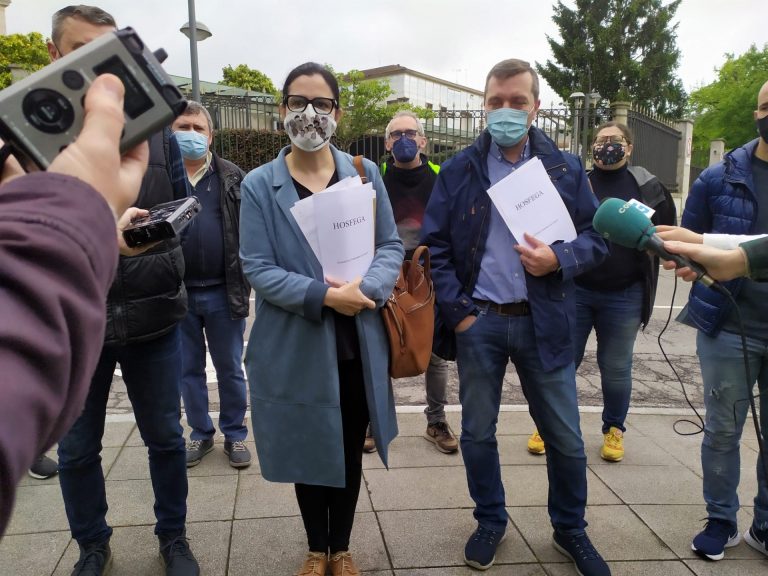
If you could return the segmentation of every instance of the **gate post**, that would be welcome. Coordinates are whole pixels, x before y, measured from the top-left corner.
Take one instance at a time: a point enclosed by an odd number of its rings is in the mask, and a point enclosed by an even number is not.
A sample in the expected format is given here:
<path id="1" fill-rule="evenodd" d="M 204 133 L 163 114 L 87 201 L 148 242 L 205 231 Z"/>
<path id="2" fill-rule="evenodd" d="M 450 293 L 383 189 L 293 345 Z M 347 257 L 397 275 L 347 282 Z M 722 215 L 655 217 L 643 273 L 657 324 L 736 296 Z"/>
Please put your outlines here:
<path id="1" fill-rule="evenodd" d="M 710 142 L 710 147 L 709 166 L 716 164 L 721 160 L 724 154 L 725 150 L 725 139 L 715 139 Z"/>
<path id="2" fill-rule="evenodd" d="M 611 102 L 612 119 L 625 125 L 628 126 L 628 112 L 630 108 L 631 104 L 629 102 L 621 101 L 616 102 Z"/>
<path id="3" fill-rule="evenodd" d="M 678 151 L 677 176 L 678 189 L 680 194 L 680 204 L 677 208 L 677 214 L 679 219 L 685 206 L 690 186 L 691 156 L 693 128 L 694 124 L 692 119 L 683 119 L 677 122 L 677 128 L 680 132 L 680 139 Z"/>

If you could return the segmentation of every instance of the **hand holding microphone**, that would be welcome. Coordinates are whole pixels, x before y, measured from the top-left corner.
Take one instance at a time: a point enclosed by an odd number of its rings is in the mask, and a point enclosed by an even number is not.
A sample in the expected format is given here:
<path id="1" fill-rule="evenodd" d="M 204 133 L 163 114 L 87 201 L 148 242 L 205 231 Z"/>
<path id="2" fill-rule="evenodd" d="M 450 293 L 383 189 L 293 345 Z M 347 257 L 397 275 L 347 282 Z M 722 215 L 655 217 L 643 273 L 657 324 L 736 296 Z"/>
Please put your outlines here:
<path id="1" fill-rule="evenodd" d="M 678 268 L 688 268 L 695 276 L 695 280 L 705 285 L 720 290 L 719 286 L 701 265 L 688 259 L 684 255 L 671 252 L 666 249 L 664 240 L 657 234 L 653 224 L 646 215 L 629 203 L 617 198 L 607 198 L 601 202 L 593 220 L 593 227 L 605 238 L 619 245 L 640 250 L 647 250 L 664 260 L 674 262 Z"/>

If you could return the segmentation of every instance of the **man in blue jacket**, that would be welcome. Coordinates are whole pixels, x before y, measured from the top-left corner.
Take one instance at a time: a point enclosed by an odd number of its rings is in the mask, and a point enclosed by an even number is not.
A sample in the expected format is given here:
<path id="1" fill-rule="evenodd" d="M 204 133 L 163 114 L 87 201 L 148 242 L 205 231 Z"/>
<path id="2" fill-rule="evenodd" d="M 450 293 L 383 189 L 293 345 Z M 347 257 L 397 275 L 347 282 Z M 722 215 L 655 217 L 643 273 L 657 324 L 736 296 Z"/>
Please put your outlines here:
<path id="1" fill-rule="evenodd" d="M 579 425 L 571 328 L 575 322 L 574 277 L 603 260 L 607 248 L 591 224 L 597 204 L 578 158 L 558 150 L 555 144 L 532 124 L 539 107 L 538 75 L 527 62 L 510 58 L 493 67 L 486 78 L 485 96 L 488 126 L 474 144 L 443 165 L 427 207 L 422 230 L 424 241 L 430 248 L 439 313 L 436 349 L 445 358 L 455 355 L 458 365 L 462 411 L 461 447 L 478 526 L 465 546 L 465 562 L 472 567 L 485 570 L 494 563 L 496 549 L 506 533 L 507 516 L 495 430 L 507 361 L 513 360 L 534 421 L 548 446 L 549 512 L 554 529 L 553 545 L 572 560 L 583 576 L 608 576 L 611 571 L 586 536 L 584 514 L 587 496 L 586 459 Z M 487 190 L 532 157 L 538 156 L 567 207 L 578 235 L 574 241 L 546 244 L 533 237 L 515 239 L 490 200 Z"/>
<path id="2" fill-rule="evenodd" d="M 693 539 L 692 549 L 705 558 L 718 561 L 724 557 L 724 548 L 736 545 L 740 539 L 736 521 L 739 502 L 737 492 L 740 468 L 739 444 L 749 405 L 747 400 L 756 379 L 762 400 L 768 397 L 768 284 L 740 278 L 724 284 L 732 294 L 739 308 L 746 338 L 752 382 L 746 382 L 738 312 L 724 296 L 699 284 L 693 286 L 682 320 L 697 328 L 697 348 L 703 381 L 706 421 L 701 450 L 704 498 L 706 502 L 708 519 L 705 529 Z M 682 218 L 682 226 L 699 233 L 754 234 L 768 233 L 768 81 L 759 90 L 757 109 L 754 116 L 760 137 L 726 154 L 721 162 L 705 170 L 693 185 Z M 748 544 L 768 556 L 768 485 L 761 459 L 757 465 L 758 491 L 754 501 L 754 520 L 744 536 Z M 761 412 L 761 428 L 768 428 L 768 409 L 764 406 Z"/>

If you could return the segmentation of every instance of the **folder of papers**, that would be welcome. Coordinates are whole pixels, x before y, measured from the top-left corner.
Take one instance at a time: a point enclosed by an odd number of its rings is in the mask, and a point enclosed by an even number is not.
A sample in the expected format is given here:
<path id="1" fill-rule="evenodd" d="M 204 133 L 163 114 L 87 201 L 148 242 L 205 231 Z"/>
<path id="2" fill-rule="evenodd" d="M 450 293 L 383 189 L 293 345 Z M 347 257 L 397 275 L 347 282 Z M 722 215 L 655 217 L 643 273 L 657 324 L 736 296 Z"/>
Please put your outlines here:
<path id="1" fill-rule="evenodd" d="M 572 219 L 562 199 L 539 158 L 533 157 L 520 167 L 491 187 L 487 192 L 510 231 L 519 243 L 525 243 L 524 232 L 547 244 L 551 244 L 557 241 L 569 242 L 575 239 L 577 235 Z"/>
<path id="2" fill-rule="evenodd" d="M 318 193 L 312 195 L 295 203 L 291 210 L 292 214 L 322 267 L 324 276 L 348 282 L 366 273 L 373 259 L 375 247 L 375 212 L 376 192 L 371 183 L 362 184 L 360 176 L 351 176 Z"/>

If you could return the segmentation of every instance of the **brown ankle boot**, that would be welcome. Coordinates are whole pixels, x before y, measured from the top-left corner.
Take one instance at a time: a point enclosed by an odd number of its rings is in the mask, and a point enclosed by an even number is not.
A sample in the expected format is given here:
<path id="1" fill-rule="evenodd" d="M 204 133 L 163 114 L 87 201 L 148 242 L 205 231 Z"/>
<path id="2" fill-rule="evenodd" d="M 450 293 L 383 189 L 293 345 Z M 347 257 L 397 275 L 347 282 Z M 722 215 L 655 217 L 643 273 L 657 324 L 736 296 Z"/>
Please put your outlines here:
<path id="1" fill-rule="evenodd" d="M 329 565 L 332 576 L 360 576 L 360 572 L 353 561 L 351 555 L 348 551 L 342 551 L 330 556 Z"/>
<path id="2" fill-rule="evenodd" d="M 295 576 L 325 576 L 328 564 L 328 558 L 326 554 L 322 552 L 308 552 L 306 557 L 301 567 Z"/>

